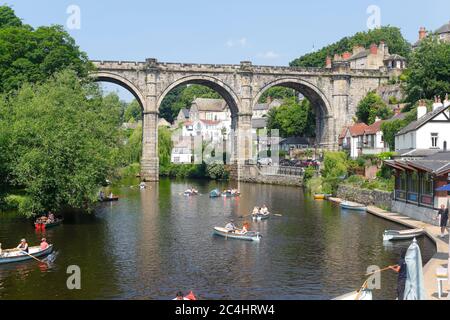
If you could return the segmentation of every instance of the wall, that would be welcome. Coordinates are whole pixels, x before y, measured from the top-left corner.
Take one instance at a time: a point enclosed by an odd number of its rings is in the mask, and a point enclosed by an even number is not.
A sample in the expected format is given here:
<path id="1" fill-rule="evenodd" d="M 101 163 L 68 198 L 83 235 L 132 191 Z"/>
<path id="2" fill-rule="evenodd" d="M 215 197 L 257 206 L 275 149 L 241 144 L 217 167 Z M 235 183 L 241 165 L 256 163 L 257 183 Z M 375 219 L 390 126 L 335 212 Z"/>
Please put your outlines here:
<path id="1" fill-rule="evenodd" d="M 424 207 L 418 207 L 417 205 L 409 204 L 404 202 L 398 201 L 392 201 L 392 211 L 409 217 L 429 224 L 434 225 L 439 225 L 438 221 L 434 220 L 437 216 L 437 212 L 436 210 Z"/>
<path id="2" fill-rule="evenodd" d="M 239 172 L 237 168 L 237 164 L 232 166 L 227 166 L 227 169 L 230 173 L 230 178 L 233 180 L 237 180 L 243 182 L 255 183 L 264 184 L 281 185 L 288 186 L 296 186 L 300 187 L 303 186 L 303 178 L 298 176 L 267 175 L 261 174 L 257 166 L 253 165 L 239 165 Z"/>
<path id="3" fill-rule="evenodd" d="M 343 199 L 360 203 L 366 205 L 373 205 L 385 209 L 390 210 L 392 203 L 392 193 L 384 191 L 363 189 L 347 185 L 339 185 L 337 192 L 337 197 Z"/>

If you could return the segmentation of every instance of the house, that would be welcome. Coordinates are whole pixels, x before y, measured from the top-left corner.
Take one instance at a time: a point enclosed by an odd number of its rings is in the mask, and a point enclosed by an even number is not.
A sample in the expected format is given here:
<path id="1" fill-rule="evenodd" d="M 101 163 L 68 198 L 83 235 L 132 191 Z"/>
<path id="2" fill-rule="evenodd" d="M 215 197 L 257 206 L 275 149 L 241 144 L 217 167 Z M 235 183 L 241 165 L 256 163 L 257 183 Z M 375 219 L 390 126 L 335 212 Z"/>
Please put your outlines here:
<path id="1" fill-rule="evenodd" d="M 254 119 L 258 119 L 265 118 L 270 110 L 274 108 L 276 108 L 282 105 L 282 100 L 278 99 L 274 99 L 274 100 L 270 97 L 268 97 L 266 103 L 259 103 L 254 106 L 253 111 L 253 117 Z"/>
<path id="2" fill-rule="evenodd" d="M 339 137 L 339 144 L 342 150 L 349 152 L 351 158 L 355 159 L 363 155 L 379 154 L 390 150 L 384 141 L 381 126 L 384 121 L 378 119 L 370 126 L 364 123 L 358 123 L 343 129 Z"/>
<path id="3" fill-rule="evenodd" d="M 406 60 L 407 59 L 399 55 L 390 55 L 388 46 L 383 41 L 378 45 L 373 43 L 368 50 L 362 46 L 354 46 L 352 52 L 345 52 L 341 55 L 334 55 L 334 61 L 339 62 L 348 62 L 351 69 L 360 70 L 378 70 L 381 68 L 385 68 L 389 71 L 394 71 L 399 73 L 407 67 Z M 333 61 L 331 57 L 327 57 L 326 64 L 326 68 L 331 68 Z"/>
<path id="4" fill-rule="evenodd" d="M 182 108 L 179 112 L 177 117 L 174 122 L 174 126 L 177 127 L 182 123 L 189 120 L 190 116 L 190 110 L 185 108 Z"/>
<path id="5" fill-rule="evenodd" d="M 168 128 L 172 126 L 171 125 L 166 119 L 162 118 L 160 118 L 158 122 L 158 127 L 164 127 Z"/>
<path id="6" fill-rule="evenodd" d="M 409 158 L 389 160 L 385 161 L 385 164 L 393 168 L 395 176 L 395 187 L 394 198 L 392 204 L 392 208 L 394 212 L 398 212 L 419 220 L 434 224 L 433 220 L 436 216 L 436 210 L 443 204 L 447 206 L 448 197 L 447 192 L 437 192 L 436 189 L 442 186 L 447 185 L 450 181 L 450 152 L 441 151 L 427 156 L 416 158 Z"/>
<path id="7" fill-rule="evenodd" d="M 218 121 L 230 122 L 231 126 L 231 112 L 225 100 L 221 99 L 196 98 L 192 103 L 189 114 L 189 120 L 193 121 L 197 120 L 201 120 Z"/>
<path id="8" fill-rule="evenodd" d="M 292 150 L 299 149 L 303 149 L 308 148 L 311 144 L 309 139 L 305 137 L 290 137 L 280 141 L 280 150 L 284 151 L 289 152 Z"/>
<path id="9" fill-rule="evenodd" d="M 189 164 L 193 162 L 193 155 L 191 143 L 189 139 L 187 139 L 180 142 L 173 147 L 171 154 L 171 162 L 177 164 Z"/>
<path id="10" fill-rule="evenodd" d="M 428 112 L 425 104 L 422 100 L 417 109 L 417 120 L 413 122 L 398 132 L 395 138 L 396 151 L 404 153 L 414 150 L 447 150 L 448 144 L 450 141 L 450 103 L 447 95 L 443 104 L 439 98 L 435 98 L 432 111 Z"/>
<path id="11" fill-rule="evenodd" d="M 431 34 L 435 34 L 440 40 L 445 42 L 450 43 L 450 22 L 448 22 L 433 32 L 431 32 Z M 413 45 L 413 48 L 417 48 L 420 44 L 422 40 L 426 38 L 428 36 L 428 32 L 425 27 L 420 27 L 419 32 L 419 38 L 417 42 Z"/>

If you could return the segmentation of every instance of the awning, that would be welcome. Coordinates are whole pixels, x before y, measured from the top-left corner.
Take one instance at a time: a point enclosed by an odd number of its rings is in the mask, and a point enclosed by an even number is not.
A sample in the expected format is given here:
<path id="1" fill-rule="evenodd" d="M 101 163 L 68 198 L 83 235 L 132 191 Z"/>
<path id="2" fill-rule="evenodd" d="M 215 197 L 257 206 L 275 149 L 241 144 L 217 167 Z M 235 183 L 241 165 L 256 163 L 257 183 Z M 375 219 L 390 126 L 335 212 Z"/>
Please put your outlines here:
<path id="1" fill-rule="evenodd" d="M 450 191 L 450 184 L 446 185 L 436 189 L 436 191 Z"/>

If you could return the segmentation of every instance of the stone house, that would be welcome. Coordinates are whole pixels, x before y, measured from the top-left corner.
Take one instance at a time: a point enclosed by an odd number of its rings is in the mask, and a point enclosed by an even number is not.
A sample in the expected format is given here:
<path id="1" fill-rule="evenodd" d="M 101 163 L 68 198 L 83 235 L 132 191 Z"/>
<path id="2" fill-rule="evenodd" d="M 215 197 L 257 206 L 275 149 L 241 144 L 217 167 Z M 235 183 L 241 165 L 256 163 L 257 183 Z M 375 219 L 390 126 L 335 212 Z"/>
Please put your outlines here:
<path id="1" fill-rule="evenodd" d="M 450 22 L 448 22 L 433 32 L 430 33 L 432 34 L 436 34 L 440 40 L 445 42 L 450 43 Z M 418 41 L 413 45 L 413 49 L 414 48 L 418 47 L 421 41 L 427 37 L 428 33 L 428 32 L 425 27 L 420 27 L 419 32 L 419 36 Z"/>

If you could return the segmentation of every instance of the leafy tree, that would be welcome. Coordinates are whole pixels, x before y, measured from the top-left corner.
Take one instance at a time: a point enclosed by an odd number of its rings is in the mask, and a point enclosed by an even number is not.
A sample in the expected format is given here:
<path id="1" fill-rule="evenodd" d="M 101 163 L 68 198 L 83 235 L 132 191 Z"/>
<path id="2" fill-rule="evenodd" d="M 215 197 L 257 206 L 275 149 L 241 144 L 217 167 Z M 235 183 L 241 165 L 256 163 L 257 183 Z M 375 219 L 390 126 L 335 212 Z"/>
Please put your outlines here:
<path id="1" fill-rule="evenodd" d="M 142 109 L 138 101 L 134 99 L 134 100 L 127 105 L 125 109 L 124 116 L 124 122 L 132 122 L 141 121 L 142 119 Z"/>
<path id="2" fill-rule="evenodd" d="M 82 84 L 74 71 L 65 71 L 52 77 L 44 83 L 37 85 L 26 84 L 13 96 L 1 96 L 1 104 L 7 105 L 7 112 L 1 107 L 0 122 L 0 129 L 9 123 L 11 174 L 15 185 L 24 189 L 28 199 L 20 209 L 24 214 L 31 215 L 46 210 L 59 210 L 66 207 L 89 209 L 96 200 L 97 187 L 103 183 L 115 165 L 114 158 L 117 149 L 117 115 L 112 115 L 112 110 L 104 103 L 97 85 Z"/>
<path id="3" fill-rule="evenodd" d="M 4 6 L 0 8 L 0 92 L 8 92 L 19 89 L 26 82 L 34 83 L 46 81 L 53 73 L 69 68 L 75 70 L 79 77 L 83 77 L 87 76 L 88 72 L 92 67 L 86 54 L 79 49 L 74 40 L 61 26 L 40 27 L 36 29 L 23 25 L 10 8 Z"/>
<path id="4" fill-rule="evenodd" d="M 307 135 L 312 136 L 315 134 L 315 117 L 310 104 L 308 100 L 304 100 L 300 103 L 293 97 L 284 100 L 283 104 L 280 107 L 271 109 L 268 114 L 268 129 L 278 129 L 282 137 L 301 136 Z"/>
<path id="5" fill-rule="evenodd" d="M 367 48 L 373 43 L 379 43 L 384 40 L 388 46 L 391 54 L 398 54 L 408 58 L 411 51 L 411 46 L 402 35 L 400 29 L 392 26 L 385 26 L 383 27 L 365 32 L 360 32 L 351 37 L 345 37 L 339 41 L 323 48 L 321 50 L 307 54 L 291 62 L 290 65 L 300 67 L 324 67 L 327 55 L 332 57 L 336 54 L 341 54 L 347 51 L 352 52 L 354 46 L 359 45 L 364 46 Z"/>
<path id="6" fill-rule="evenodd" d="M 159 164 L 163 171 L 164 170 L 169 167 L 170 167 L 171 163 L 171 154 L 173 146 L 172 137 L 171 131 L 167 128 L 163 127 L 158 128 L 158 137 L 159 159 Z"/>
<path id="7" fill-rule="evenodd" d="M 0 7 L 0 28 L 13 27 L 21 27 L 22 25 L 22 21 L 16 16 L 14 11 L 11 7 L 4 5 Z"/>
<path id="8" fill-rule="evenodd" d="M 117 126 L 120 126 L 123 122 L 124 115 L 124 111 L 126 107 L 126 103 L 124 101 L 120 100 L 120 98 L 116 93 L 112 92 L 103 97 L 103 101 L 104 105 L 110 109 L 112 117 L 113 116 L 115 116 L 114 122 L 115 122 Z"/>
<path id="9" fill-rule="evenodd" d="M 273 99 L 279 99 L 294 98 L 296 94 L 294 89 L 288 88 L 280 86 L 274 86 L 265 91 L 262 95 L 259 101 L 259 103 L 265 103 L 267 102 L 267 98 L 270 97 Z"/>
<path id="10" fill-rule="evenodd" d="M 407 102 L 414 103 L 421 99 L 431 99 L 437 95 L 443 97 L 446 93 L 450 92 L 450 44 L 440 41 L 437 37 L 431 36 L 422 41 L 417 49 L 413 52 L 409 67 L 408 77 L 406 89 L 407 97 Z"/>
<path id="11" fill-rule="evenodd" d="M 323 181 L 323 188 L 324 192 L 329 193 L 333 193 L 336 191 L 339 184 L 348 174 L 348 160 L 346 152 L 326 152 L 324 158 L 324 167 L 322 171 Z"/>
<path id="12" fill-rule="evenodd" d="M 393 113 L 387 106 L 384 102 L 379 95 L 372 91 L 368 93 L 366 97 L 362 99 L 358 105 L 356 113 L 358 120 L 367 124 L 370 125 L 374 123 L 377 117 L 384 120 L 392 117 Z"/>

